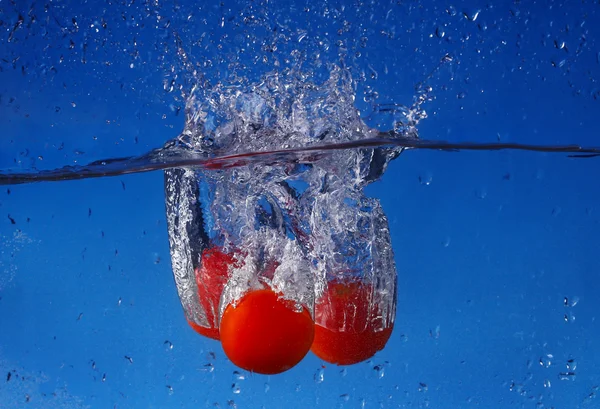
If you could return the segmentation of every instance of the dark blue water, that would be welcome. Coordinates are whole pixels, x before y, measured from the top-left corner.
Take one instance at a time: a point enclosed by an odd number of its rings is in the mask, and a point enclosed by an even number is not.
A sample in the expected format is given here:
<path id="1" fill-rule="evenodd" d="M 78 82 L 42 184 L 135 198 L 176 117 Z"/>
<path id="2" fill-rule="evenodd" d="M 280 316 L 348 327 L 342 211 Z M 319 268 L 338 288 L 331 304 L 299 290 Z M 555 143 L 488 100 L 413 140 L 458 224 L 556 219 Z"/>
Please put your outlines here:
<path id="1" fill-rule="evenodd" d="M 312 355 L 287 373 L 269 377 L 240 371 L 226 359 L 218 343 L 200 337 L 185 323 L 171 271 L 165 215 L 162 171 L 71 181 L 3 186 L 0 195 L 0 401 L 3 407 L 97 408 L 244 407 L 589 408 L 598 406 L 598 312 L 600 224 L 599 158 L 571 158 L 569 154 L 507 150 L 450 152 L 410 148 L 391 163 L 381 180 L 366 187 L 367 194 L 380 199 L 389 220 L 398 273 L 397 318 L 391 341 L 372 361 L 345 368 L 324 364 Z M 370 114 L 388 103 L 411 107 L 427 83 L 425 117 L 416 124 L 420 140 L 456 143 L 502 143 L 544 146 L 599 146 L 598 103 L 600 12 L 596 4 L 555 3 L 532 5 L 522 3 L 452 6 L 435 2 L 343 3 L 304 4 L 289 2 L 208 5 L 89 1 L 83 4 L 0 2 L 0 76 L 0 168 L 3 174 L 26 176 L 73 165 L 74 175 L 84 175 L 87 164 L 112 158 L 143 157 L 138 165 L 156 164 L 142 155 L 177 137 L 185 126 L 185 103 L 192 86 L 202 81 L 227 83 L 235 72 L 242 86 L 260 81 L 261 75 L 294 65 L 293 50 L 301 50 L 316 84 L 327 80 L 327 63 L 345 63 L 356 81 L 356 107 L 368 125 L 386 132 L 394 127 L 390 115 Z M 296 151 L 269 160 L 308 160 Z M 438 68 L 445 55 L 453 61 Z"/>

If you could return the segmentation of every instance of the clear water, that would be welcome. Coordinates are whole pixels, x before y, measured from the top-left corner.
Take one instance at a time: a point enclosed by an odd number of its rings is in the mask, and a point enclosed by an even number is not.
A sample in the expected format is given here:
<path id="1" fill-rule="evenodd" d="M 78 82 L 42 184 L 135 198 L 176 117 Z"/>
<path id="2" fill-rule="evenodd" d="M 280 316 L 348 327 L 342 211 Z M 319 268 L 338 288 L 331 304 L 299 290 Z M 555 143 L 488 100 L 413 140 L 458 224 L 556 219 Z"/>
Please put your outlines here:
<path id="1" fill-rule="evenodd" d="M 127 2 L 110 4 L 89 1 L 81 5 L 0 3 L 2 26 L 0 176 L 3 184 L 109 175 L 118 177 L 6 187 L 0 204 L 7 216 L 1 228 L 0 323 L 0 367 L 6 374 L 0 397 L 6 407 L 386 407 L 594 407 L 599 380 L 596 369 L 598 244 L 597 136 L 598 8 L 594 5 L 521 5 L 456 6 L 410 2 L 333 4 L 247 3 L 202 6 L 195 3 Z M 325 214 L 328 222 L 346 221 L 340 198 L 377 198 L 388 220 L 398 274 L 397 315 L 394 333 L 386 349 L 368 362 L 347 368 L 325 365 L 312 355 L 284 375 L 267 377 L 242 372 L 227 361 L 218 344 L 195 334 L 185 323 L 170 264 L 162 171 L 131 175 L 126 173 L 193 165 L 216 185 L 236 190 L 240 184 L 222 185 L 222 178 L 244 179 L 251 188 L 288 178 L 286 166 L 296 168 L 309 190 L 319 184 L 317 168 L 338 178 L 323 194 Z M 572 158 L 560 153 L 465 151 L 508 147 L 589 154 L 590 158 Z M 389 164 L 405 146 L 411 148 Z M 460 154 L 434 151 L 462 149 Z"/>

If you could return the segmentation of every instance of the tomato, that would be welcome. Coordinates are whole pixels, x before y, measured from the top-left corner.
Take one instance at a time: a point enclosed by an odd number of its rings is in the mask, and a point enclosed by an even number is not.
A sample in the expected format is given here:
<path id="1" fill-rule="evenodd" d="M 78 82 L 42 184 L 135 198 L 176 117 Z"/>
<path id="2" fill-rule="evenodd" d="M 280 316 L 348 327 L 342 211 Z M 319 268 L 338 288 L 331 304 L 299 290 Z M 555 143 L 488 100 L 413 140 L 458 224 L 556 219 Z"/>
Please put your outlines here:
<path id="1" fill-rule="evenodd" d="M 201 266 L 195 270 L 195 274 L 200 304 L 205 313 L 210 327 L 204 327 L 188 320 L 189 325 L 195 330 L 202 335 L 219 341 L 219 335 L 218 320 L 220 299 L 225 285 L 229 277 L 229 267 L 235 263 L 235 258 L 231 255 L 223 252 L 217 248 L 210 248 L 203 251 L 202 255 Z"/>
<path id="2" fill-rule="evenodd" d="M 243 296 L 236 305 L 229 304 L 222 315 L 220 326 L 220 337 L 225 354 L 235 365 L 246 370 L 262 374 L 277 374 L 292 368 L 301 361 L 310 349 L 314 336 L 314 322 L 309 312 L 304 306 L 300 312 L 295 309 L 293 301 L 286 300 L 269 288 L 250 291 Z"/>
<path id="3" fill-rule="evenodd" d="M 349 365 L 358 363 L 369 359 L 378 351 L 384 348 L 392 333 L 392 325 L 386 328 L 381 328 L 381 322 L 376 319 L 380 314 L 378 307 L 370 305 L 370 295 L 373 289 L 372 285 L 355 282 L 335 282 L 329 284 L 327 291 L 318 301 L 315 307 L 315 337 L 311 350 L 318 357 L 327 362 L 342 365 Z"/>
<path id="4" fill-rule="evenodd" d="M 219 340 L 219 332 L 218 328 L 212 327 L 214 326 L 208 327 L 204 327 L 197 324 L 193 321 L 189 319 L 187 321 L 190 326 L 197 332 L 201 335 L 215 340 Z"/>

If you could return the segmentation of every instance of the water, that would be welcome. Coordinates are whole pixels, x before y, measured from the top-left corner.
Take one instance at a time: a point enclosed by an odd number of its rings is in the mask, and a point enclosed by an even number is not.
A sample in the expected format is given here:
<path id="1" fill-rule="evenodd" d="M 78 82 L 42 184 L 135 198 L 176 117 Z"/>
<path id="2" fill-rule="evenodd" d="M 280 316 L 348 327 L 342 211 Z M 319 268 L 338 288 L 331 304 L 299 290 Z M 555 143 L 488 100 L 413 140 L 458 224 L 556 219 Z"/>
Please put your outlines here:
<path id="1" fill-rule="evenodd" d="M 357 406 L 458 407 L 475 404 L 501 408 L 592 405 L 598 381 L 589 368 L 594 367 L 594 252 L 597 234 L 595 183 L 585 175 L 597 173 L 597 141 L 589 138 L 594 88 L 574 73 L 589 67 L 587 48 L 594 49 L 593 33 L 580 37 L 593 21 L 580 19 L 579 11 L 541 19 L 522 6 L 454 9 L 412 4 L 385 5 L 281 7 L 250 3 L 237 6 L 168 6 L 132 3 L 102 9 L 102 17 L 49 5 L 53 17 L 45 21 L 41 3 L 5 19 L 7 60 L 13 61 L 23 44 L 61 44 L 36 58 L 23 54 L 24 76 L 18 63 L 2 65 L 4 77 L 30 80 L 23 92 L 3 91 L 18 96 L 19 111 L 3 97 L 3 118 L 18 118 L 48 109 L 53 116 L 35 121 L 56 125 L 22 138 L 17 126 L 9 127 L 10 142 L 3 138 L 0 182 L 6 186 L 1 287 L 3 369 L 13 374 L 4 389 L 8 403 L 16 408 L 24 401 L 65 408 L 96 404 L 141 406 L 182 404 L 225 408 L 263 401 L 266 408 L 278 406 L 276 395 L 305 406 Z M 390 345 L 370 362 L 343 370 L 310 356 L 289 374 L 268 378 L 248 374 L 232 380 L 233 368 L 213 341 L 200 339 L 183 320 L 168 261 L 167 230 L 176 247 L 190 249 L 190 264 L 201 250 L 192 244 L 226 243 L 291 261 L 269 280 L 311 306 L 316 293 L 301 286 L 309 279 L 314 289 L 342 264 L 355 263 L 363 274 L 389 274 L 379 295 L 399 301 Z M 162 172 L 125 176 L 130 173 L 165 170 L 168 202 L 177 191 L 193 203 L 196 191 L 211 206 L 205 240 L 182 238 L 162 207 Z M 49 84 L 53 101 L 35 111 L 24 96 L 41 87 L 32 73 Z M 99 133 L 79 124 L 73 135 L 62 132 L 70 121 L 89 121 L 106 108 L 108 124 Z M 86 111 L 86 104 L 115 97 L 139 106 L 116 114 L 101 103 Z M 303 263 L 332 251 L 345 255 L 312 273 Z M 563 79 L 569 104 L 545 104 L 544 89 L 560 89 Z M 385 266 L 398 265 L 400 283 L 395 294 L 389 281 L 395 270 L 376 268 L 380 249 L 395 251 L 383 257 Z M 506 82 L 500 91 L 485 84 L 477 74 L 501 71 Z M 114 175 L 114 179 L 15 186 L 22 183 L 89 178 Z M 530 88 L 516 100 L 497 95 L 519 89 L 527 77 Z M 127 51 L 103 56 L 102 40 L 114 40 L 110 49 Z M 77 80 L 81 66 L 102 82 Z M 565 73 L 536 70 L 537 58 Z M 505 148 L 543 151 L 539 153 L 480 152 Z M 406 59 L 433 37 L 436 46 Z M 251 212 L 231 214 L 248 199 Z M 550 50 L 527 40 L 542 35 Z M 138 125 L 128 125 L 125 112 L 141 118 Z M 227 200 L 208 200 L 199 193 L 205 191 Z M 548 80 L 536 88 L 538 71 Z M 409 92 L 399 92 L 401 80 L 408 84 Z M 368 252 L 340 252 L 354 247 Z"/>

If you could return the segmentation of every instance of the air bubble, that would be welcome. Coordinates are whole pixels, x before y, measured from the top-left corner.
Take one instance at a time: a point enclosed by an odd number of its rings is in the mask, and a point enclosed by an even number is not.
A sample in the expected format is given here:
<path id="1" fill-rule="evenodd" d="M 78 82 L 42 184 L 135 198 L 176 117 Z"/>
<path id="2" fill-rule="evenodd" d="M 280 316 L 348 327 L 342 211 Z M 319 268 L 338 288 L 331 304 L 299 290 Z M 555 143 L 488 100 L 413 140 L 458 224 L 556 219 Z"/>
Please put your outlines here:
<path id="1" fill-rule="evenodd" d="M 240 386 L 236 383 L 232 384 L 232 390 L 233 394 L 240 394 L 241 390 Z"/>
<path id="2" fill-rule="evenodd" d="M 341 397 L 340 398 L 344 401 L 346 402 L 349 401 L 350 396 L 348 395 L 350 394 L 343 394 L 339 396 Z"/>

